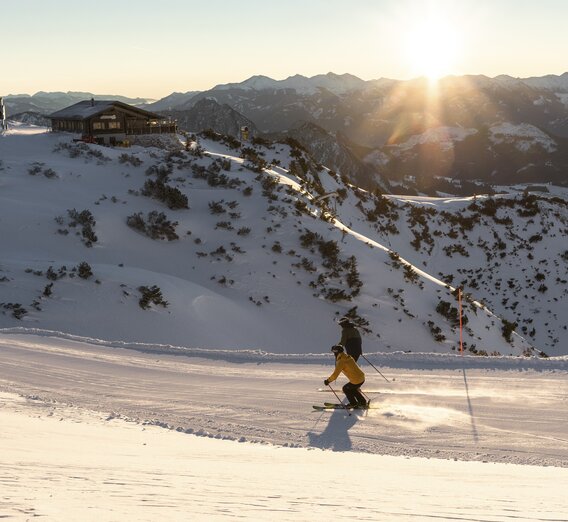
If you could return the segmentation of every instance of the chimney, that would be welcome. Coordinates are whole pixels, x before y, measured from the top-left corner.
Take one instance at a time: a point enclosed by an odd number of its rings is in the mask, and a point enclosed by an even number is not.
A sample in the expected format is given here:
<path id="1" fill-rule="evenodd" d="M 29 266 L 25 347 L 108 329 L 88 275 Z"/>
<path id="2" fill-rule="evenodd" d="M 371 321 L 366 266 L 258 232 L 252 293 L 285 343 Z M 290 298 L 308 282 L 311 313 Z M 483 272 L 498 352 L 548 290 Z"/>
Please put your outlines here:
<path id="1" fill-rule="evenodd" d="M 95 102 L 94 97 L 92 97 L 91 100 L 91 106 L 93 106 L 94 108 Z"/>

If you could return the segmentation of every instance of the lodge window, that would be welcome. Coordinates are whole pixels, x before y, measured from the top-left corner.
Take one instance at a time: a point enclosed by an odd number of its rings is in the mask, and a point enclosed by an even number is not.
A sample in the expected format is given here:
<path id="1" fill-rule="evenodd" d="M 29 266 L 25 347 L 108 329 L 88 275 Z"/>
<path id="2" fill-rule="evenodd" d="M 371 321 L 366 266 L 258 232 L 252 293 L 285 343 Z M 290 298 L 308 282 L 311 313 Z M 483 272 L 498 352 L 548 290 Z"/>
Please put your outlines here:
<path id="1" fill-rule="evenodd" d="M 93 122 L 93 130 L 104 130 L 104 122 Z"/>
<path id="2" fill-rule="evenodd" d="M 108 128 L 111 129 L 120 129 L 120 122 L 112 121 L 110 122 L 108 122 Z"/>

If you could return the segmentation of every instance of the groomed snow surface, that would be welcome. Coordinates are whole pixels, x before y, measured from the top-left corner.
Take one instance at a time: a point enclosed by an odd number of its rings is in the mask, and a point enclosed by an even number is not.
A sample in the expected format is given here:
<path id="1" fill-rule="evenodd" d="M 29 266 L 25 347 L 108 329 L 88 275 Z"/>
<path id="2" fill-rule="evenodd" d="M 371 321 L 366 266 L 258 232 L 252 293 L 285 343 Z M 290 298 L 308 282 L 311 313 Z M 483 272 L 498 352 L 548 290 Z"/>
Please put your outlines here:
<path id="1" fill-rule="evenodd" d="M 567 359 L 492 358 L 493 369 L 484 368 L 476 357 L 417 354 L 366 354 L 391 381 L 387 382 L 363 361 L 367 390 L 377 408 L 349 416 L 343 411 L 316 413 L 310 406 L 333 397 L 317 390 L 334 365 L 331 357 L 302 355 L 289 358 L 255 353 L 200 351 L 174 354 L 151 344 L 127 350 L 97 340 L 64 338 L 53 333 L 16 333 L 5 331 L 0 334 L 0 518 L 10 520 L 99 521 L 150 520 L 366 520 L 553 521 L 568 520 L 568 456 Z"/>

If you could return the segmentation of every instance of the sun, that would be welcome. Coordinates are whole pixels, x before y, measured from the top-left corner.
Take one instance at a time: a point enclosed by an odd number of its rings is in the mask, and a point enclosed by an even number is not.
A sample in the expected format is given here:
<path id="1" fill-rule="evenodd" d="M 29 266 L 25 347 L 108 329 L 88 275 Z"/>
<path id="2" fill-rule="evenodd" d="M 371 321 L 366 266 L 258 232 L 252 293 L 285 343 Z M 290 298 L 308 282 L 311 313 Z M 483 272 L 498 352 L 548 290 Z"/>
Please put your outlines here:
<path id="1" fill-rule="evenodd" d="M 461 40 L 459 34 L 447 20 L 440 16 L 432 16 L 414 25 L 407 34 L 406 51 L 409 69 L 413 76 L 423 76 L 435 81 L 441 77 L 452 73 L 457 63 L 461 46 Z"/>

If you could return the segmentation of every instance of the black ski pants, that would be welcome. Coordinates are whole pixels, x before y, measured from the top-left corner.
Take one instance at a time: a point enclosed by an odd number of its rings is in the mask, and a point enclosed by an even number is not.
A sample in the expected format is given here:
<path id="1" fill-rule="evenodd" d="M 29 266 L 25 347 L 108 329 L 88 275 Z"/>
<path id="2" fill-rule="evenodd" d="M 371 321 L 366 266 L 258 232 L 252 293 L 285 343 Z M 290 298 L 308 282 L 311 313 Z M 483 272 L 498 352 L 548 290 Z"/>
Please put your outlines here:
<path id="1" fill-rule="evenodd" d="M 362 406 L 366 405 L 366 400 L 360 391 L 360 387 L 365 383 L 355 384 L 349 382 L 342 387 L 343 391 L 349 402 L 350 406 Z"/>

